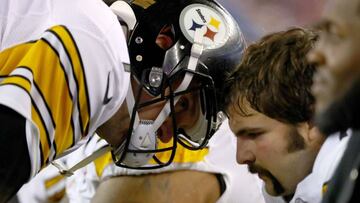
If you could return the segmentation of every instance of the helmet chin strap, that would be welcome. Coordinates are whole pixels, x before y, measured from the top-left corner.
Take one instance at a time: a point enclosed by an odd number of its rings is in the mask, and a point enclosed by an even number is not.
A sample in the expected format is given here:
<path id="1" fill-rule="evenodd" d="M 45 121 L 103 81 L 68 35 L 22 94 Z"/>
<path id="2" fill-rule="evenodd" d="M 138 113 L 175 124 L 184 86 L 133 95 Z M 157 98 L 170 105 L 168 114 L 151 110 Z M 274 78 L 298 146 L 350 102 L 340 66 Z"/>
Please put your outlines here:
<path id="1" fill-rule="evenodd" d="M 171 113 L 170 105 L 170 101 L 167 101 L 155 120 L 141 120 L 139 117 L 138 112 L 135 112 L 134 125 L 132 133 L 130 138 L 129 149 L 132 150 L 157 150 L 157 131 L 166 119 Z M 203 42 L 203 34 L 200 29 L 196 29 L 194 36 L 194 42 L 191 49 L 191 53 L 187 69 L 190 70 L 195 71 L 198 61 L 202 53 L 203 49 L 202 40 Z M 132 167 L 136 167 L 144 165 L 148 163 L 149 159 L 151 159 L 154 153 L 143 153 L 127 152 L 122 162 L 127 165 Z M 126 99 L 128 110 L 130 115 L 132 115 L 135 102 L 132 88 L 131 87 L 128 89 L 128 93 Z M 189 86 L 193 76 L 193 74 L 186 74 L 184 78 L 179 86 L 176 90 L 178 92 L 186 90 Z M 117 149 L 113 151 L 114 154 L 117 158 L 121 158 L 122 154 L 124 151 L 123 145 L 121 150 Z M 179 101 L 180 96 L 174 97 L 174 105 Z"/>
<path id="2" fill-rule="evenodd" d="M 192 128 L 185 130 L 184 128 L 184 130 L 189 137 L 192 142 L 196 142 L 197 143 L 203 139 L 206 132 L 207 132 L 207 128 L 208 122 L 205 117 L 205 115 L 200 112 L 196 122 Z M 187 140 L 188 140 L 188 138 L 182 135 L 179 136 L 183 138 Z"/>

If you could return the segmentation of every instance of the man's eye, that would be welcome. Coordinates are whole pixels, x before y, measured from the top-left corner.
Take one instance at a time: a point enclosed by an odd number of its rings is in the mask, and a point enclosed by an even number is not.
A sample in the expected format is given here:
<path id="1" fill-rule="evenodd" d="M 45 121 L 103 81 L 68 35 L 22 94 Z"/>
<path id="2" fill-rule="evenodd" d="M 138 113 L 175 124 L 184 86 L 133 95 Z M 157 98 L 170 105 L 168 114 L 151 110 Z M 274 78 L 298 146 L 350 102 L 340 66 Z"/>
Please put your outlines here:
<path id="1" fill-rule="evenodd" d="M 248 135 L 246 136 L 254 138 L 259 136 L 260 134 L 261 136 L 261 132 L 250 132 L 246 134 Z"/>
<path id="2" fill-rule="evenodd" d="M 326 32 L 327 37 L 332 38 L 330 39 L 334 41 L 338 40 L 341 40 L 344 36 L 344 35 L 336 26 L 331 24 L 327 27 Z"/>
<path id="3" fill-rule="evenodd" d="M 334 36 L 338 35 L 337 29 L 333 26 L 329 26 L 328 31 L 328 32 L 330 35 L 334 35 Z"/>

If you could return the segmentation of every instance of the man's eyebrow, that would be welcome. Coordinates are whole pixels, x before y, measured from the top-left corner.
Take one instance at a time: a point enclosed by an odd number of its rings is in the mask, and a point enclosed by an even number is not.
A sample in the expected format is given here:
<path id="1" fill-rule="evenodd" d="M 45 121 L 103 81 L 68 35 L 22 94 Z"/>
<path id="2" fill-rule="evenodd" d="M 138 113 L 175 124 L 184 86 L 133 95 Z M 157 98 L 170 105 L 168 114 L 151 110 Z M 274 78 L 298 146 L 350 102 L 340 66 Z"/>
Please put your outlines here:
<path id="1" fill-rule="evenodd" d="M 324 30 L 328 30 L 328 29 L 330 25 L 331 24 L 329 20 L 322 20 L 316 23 L 311 26 L 312 29 L 321 31 Z"/>
<path id="2" fill-rule="evenodd" d="M 246 134 L 250 132 L 254 132 L 262 130 L 261 129 L 257 127 L 243 127 L 245 128 L 241 128 L 236 131 L 235 136 L 241 136 Z"/>

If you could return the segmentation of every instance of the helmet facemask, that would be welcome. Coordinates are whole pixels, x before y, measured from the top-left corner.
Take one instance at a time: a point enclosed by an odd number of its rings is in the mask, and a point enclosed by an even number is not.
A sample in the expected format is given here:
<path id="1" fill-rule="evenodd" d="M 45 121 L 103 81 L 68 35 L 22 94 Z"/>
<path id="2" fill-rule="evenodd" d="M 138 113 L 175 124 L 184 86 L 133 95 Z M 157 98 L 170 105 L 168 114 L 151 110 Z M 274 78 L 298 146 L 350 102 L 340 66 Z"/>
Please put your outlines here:
<path id="1" fill-rule="evenodd" d="M 215 91 L 213 80 L 208 75 L 186 69 L 180 69 L 176 74 L 169 77 L 163 74 L 163 88 L 160 94 L 146 100 L 140 98 L 140 94 L 149 94 L 145 87 L 144 79 L 152 74 L 144 70 L 144 74 L 134 94 L 135 98 L 133 106 L 129 131 L 128 138 L 123 147 L 124 152 L 117 159 L 117 165 L 129 168 L 159 168 L 170 164 L 175 156 L 177 142 L 191 150 L 196 150 L 205 147 L 208 141 L 215 130 L 216 117 L 213 116 L 216 114 Z M 191 98 L 195 104 L 198 112 L 186 112 L 187 114 L 191 113 L 196 115 L 195 121 L 192 126 L 188 125 L 184 127 L 178 125 L 178 120 L 181 120 L 176 105 L 182 105 L 182 98 Z M 145 109 L 158 104 L 164 105 L 161 111 L 154 120 L 143 120 L 137 115 Z M 172 137 L 172 142 L 159 144 L 161 137 L 169 137 L 169 135 L 163 135 L 163 133 L 170 133 Z M 171 123 L 172 129 L 159 129 L 165 120 Z M 184 80 L 191 80 L 191 84 L 185 85 L 188 87 L 184 88 Z M 184 59 L 179 65 L 183 65 L 188 64 L 188 60 Z M 190 111 L 185 107 L 185 111 Z"/>

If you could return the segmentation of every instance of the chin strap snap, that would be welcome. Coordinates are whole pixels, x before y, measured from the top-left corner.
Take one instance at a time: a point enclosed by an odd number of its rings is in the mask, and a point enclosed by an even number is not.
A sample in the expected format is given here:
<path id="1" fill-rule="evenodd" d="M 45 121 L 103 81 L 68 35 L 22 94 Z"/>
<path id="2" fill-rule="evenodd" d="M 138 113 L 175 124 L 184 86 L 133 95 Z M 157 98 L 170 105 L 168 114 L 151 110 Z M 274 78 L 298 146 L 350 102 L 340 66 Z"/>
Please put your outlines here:
<path id="1" fill-rule="evenodd" d="M 89 156 L 75 164 L 75 165 L 68 169 L 67 170 L 65 165 L 60 162 L 58 162 L 55 160 L 50 163 L 55 166 L 59 171 L 60 174 L 64 176 L 69 177 L 73 175 L 75 171 L 81 168 L 82 168 L 101 156 L 110 151 L 111 151 L 112 148 L 108 145 L 105 146 L 99 149 L 94 152 Z"/>

